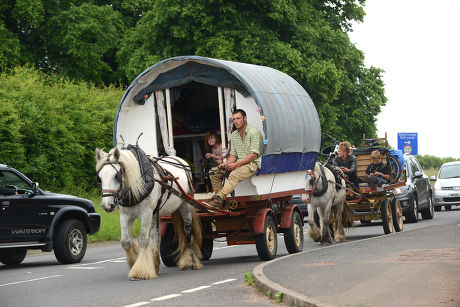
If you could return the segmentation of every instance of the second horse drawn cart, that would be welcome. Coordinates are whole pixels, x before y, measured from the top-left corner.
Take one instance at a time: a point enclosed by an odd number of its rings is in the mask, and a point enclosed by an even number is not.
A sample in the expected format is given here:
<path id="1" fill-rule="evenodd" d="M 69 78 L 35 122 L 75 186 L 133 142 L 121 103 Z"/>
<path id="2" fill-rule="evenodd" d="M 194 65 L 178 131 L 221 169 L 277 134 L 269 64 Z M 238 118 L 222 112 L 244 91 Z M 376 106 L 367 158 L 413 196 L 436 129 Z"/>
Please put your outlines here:
<path id="1" fill-rule="evenodd" d="M 303 249 L 303 218 L 298 206 L 287 203 L 291 197 L 304 191 L 306 170 L 313 167 L 317 158 L 321 142 L 319 118 L 314 105 L 308 94 L 294 79 L 279 71 L 267 67 L 193 56 L 181 56 L 162 61 L 145 70 L 131 84 L 120 102 L 115 121 L 113 138 L 116 145 L 127 143 L 135 144 L 140 133 L 139 145 L 149 156 L 156 157 L 161 155 L 178 156 L 188 161 L 193 175 L 194 193 L 189 195 L 176 190 L 170 191 L 198 209 L 203 231 L 202 259 L 211 257 L 214 238 L 225 238 L 228 245 L 255 244 L 260 258 L 264 260 L 273 259 L 277 252 L 277 233 L 283 233 L 287 249 L 291 254 Z M 260 130 L 264 139 L 264 148 L 261 167 L 256 175 L 239 183 L 232 194 L 227 200 L 230 210 L 216 210 L 212 213 L 203 201 L 211 199 L 212 195 L 203 177 L 200 162 L 204 154 L 203 147 L 205 132 L 210 131 L 218 132 L 222 140 L 222 148 L 231 146 L 229 141 L 232 130 L 232 112 L 236 109 L 246 110 L 248 124 Z M 161 217 L 160 228 L 162 236 L 161 255 L 163 261 L 168 267 L 176 264 L 177 243 L 171 217 Z"/>
<path id="2" fill-rule="evenodd" d="M 403 216 L 401 206 L 396 197 L 397 188 L 404 186 L 406 183 L 403 168 L 400 161 L 394 151 L 388 149 L 388 143 L 386 138 L 374 139 L 363 139 L 362 148 L 353 148 L 353 155 L 355 155 L 357 160 L 357 174 L 359 178 L 363 178 L 366 174 L 367 166 L 372 163 L 371 154 L 375 150 L 379 151 L 382 158 L 382 162 L 389 165 L 390 174 L 388 183 L 378 187 L 372 187 L 365 183 L 360 183 L 359 192 L 349 189 L 346 198 L 345 203 L 344 220 L 345 226 L 351 226 L 354 221 L 359 221 L 364 224 L 369 223 L 373 220 L 381 220 L 385 235 L 394 231 L 399 232 L 403 230 Z M 321 152 L 328 155 L 331 151 L 331 147 L 327 147 Z M 335 222 L 335 218 L 333 216 L 330 221 Z"/>

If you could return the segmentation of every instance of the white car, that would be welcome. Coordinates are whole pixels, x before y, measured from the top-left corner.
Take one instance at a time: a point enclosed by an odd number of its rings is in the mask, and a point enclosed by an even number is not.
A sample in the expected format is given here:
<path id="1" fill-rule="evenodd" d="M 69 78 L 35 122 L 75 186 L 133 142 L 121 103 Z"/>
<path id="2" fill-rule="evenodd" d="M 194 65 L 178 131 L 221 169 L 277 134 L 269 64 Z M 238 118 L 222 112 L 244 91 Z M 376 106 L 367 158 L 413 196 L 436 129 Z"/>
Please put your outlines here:
<path id="1" fill-rule="evenodd" d="M 456 161 L 443 164 L 440 169 L 437 178 L 432 178 L 435 176 L 429 179 L 436 179 L 436 183 L 434 185 L 433 202 L 435 211 L 440 211 L 443 205 L 446 210 L 450 210 L 452 205 L 460 205 L 460 161 Z"/>

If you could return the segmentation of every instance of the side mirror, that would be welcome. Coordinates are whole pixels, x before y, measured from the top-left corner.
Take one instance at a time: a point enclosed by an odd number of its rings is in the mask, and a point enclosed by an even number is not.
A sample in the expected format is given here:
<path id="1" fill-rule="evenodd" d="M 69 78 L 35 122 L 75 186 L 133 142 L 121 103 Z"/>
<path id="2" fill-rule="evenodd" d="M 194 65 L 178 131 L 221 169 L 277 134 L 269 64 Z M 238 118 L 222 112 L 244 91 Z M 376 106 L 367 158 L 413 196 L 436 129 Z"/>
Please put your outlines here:
<path id="1" fill-rule="evenodd" d="M 423 176 L 423 172 L 419 171 L 416 171 L 414 174 L 414 178 L 422 178 Z"/>
<path id="2" fill-rule="evenodd" d="M 436 176 L 432 176 L 428 179 L 431 181 L 436 181 Z"/>
<path id="3" fill-rule="evenodd" d="M 38 182 L 34 182 L 32 185 L 32 194 L 29 195 L 29 197 L 32 197 L 36 195 L 38 190 L 39 190 L 39 186 Z"/>

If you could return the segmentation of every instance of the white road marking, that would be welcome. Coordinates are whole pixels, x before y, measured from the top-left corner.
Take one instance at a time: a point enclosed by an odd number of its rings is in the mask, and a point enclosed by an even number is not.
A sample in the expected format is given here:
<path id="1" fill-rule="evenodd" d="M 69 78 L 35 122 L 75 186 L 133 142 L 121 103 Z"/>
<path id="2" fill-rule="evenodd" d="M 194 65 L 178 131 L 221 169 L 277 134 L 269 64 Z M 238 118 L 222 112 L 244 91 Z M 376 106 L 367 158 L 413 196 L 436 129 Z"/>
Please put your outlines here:
<path id="1" fill-rule="evenodd" d="M 231 246 L 217 247 L 212 250 L 215 250 L 224 249 L 229 248 L 236 247 L 239 245 L 233 245 Z"/>
<path id="2" fill-rule="evenodd" d="M 76 269 L 91 270 L 98 269 L 102 269 L 105 267 L 83 267 L 71 266 L 73 267 L 69 267 L 65 269 Z"/>
<path id="3" fill-rule="evenodd" d="M 151 300 L 152 301 L 162 301 L 168 299 L 174 298 L 183 295 L 181 294 L 172 294 L 168 295 L 156 298 Z"/>
<path id="4" fill-rule="evenodd" d="M 103 263 L 108 262 L 120 262 L 122 260 L 126 259 L 126 257 L 121 257 L 119 258 L 109 259 L 95 262 L 91 263 L 87 263 L 75 265 L 72 265 L 75 267 L 86 266 L 90 265 Z"/>
<path id="5" fill-rule="evenodd" d="M 212 287 L 210 286 L 201 286 L 196 288 L 195 288 L 182 291 L 180 292 L 183 293 L 191 293 L 204 289 Z"/>
<path id="6" fill-rule="evenodd" d="M 151 303 L 149 302 L 139 302 L 134 304 L 122 306 L 125 307 L 136 307 L 145 305 Z"/>
<path id="7" fill-rule="evenodd" d="M 233 281 L 235 281 L 238 279 L 228 279 L 216 282 L 215 282 L 210 285 L 206 286 L 202 286 L 195 288 L 181 291 L 181 293 L 186 294 L 191 293 L 205 289 L 211 288 L 213 284 L 214 285 L 217 285 Z M 152 299 L 151 300 L 152 302 L 157 301 L 161 301 L 178 297 L 182 295 L 183 294 L 172 294 L 164 296 L 163 296 Z M 135 307 L 144 305 L 149 304 L 146 302 L 140 302 L 129 305 L 122 306 L 125 307 Z"/>
<path id="8" fill-rule="evenodd" d="M 216 285 L 229 282 L 237 280 L 235 279 L 228 279 L 226 280 L 225 280 L 213 283 L 213 285 Z"/>
<path id="9" fill-rule="evenodd" d="M 24 283 L 29 282 L 41 280 L 53 278 L 57 277 L 61 277 L 64 275 L 53 275 L 55 276 L 51 276 L 39 278 L 27 280 L 15 282 L 5 284 L 1 284 L 0 287 L 11 285 Z"/>

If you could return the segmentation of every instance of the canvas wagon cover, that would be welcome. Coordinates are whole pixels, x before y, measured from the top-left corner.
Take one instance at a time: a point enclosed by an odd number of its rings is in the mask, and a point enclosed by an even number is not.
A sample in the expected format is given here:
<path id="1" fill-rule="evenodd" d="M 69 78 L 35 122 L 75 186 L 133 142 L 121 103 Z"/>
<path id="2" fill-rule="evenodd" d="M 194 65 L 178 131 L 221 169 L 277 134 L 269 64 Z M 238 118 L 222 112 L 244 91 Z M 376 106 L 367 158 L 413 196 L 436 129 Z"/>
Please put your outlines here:
<path id="1" fill-rule="evenodd" d="M 268 173 L 304 170 L 311 168 L 316 160 L 320 147 L 320 124 L 316 109 L 310 97 L 303 87 L 289 75 L 275 69 L 263 66 L 215 59 L 196 56 L 179 56 L 164 60 L 153 65 L 140 74 L 131 84 L 125 93 L 120 103 L 115 120 L 114 133 L 114 141 L 116 145 L 116 127 L 120 110 L 123 104 L 142 104 L 145 96 L 156 90 L 170 88 L 183 85 L 193 81 L 214 86 L 230 87 L 235 89 L 245 96 L 252 96 L 256 103 L 260 108 L 260 114 L 264 116 L 263 127 L 265 142 L 261 173 Z"/>

